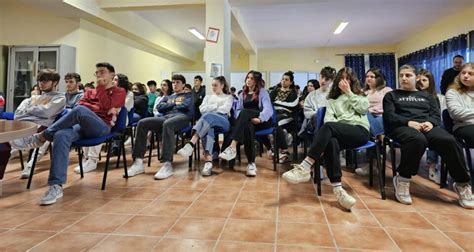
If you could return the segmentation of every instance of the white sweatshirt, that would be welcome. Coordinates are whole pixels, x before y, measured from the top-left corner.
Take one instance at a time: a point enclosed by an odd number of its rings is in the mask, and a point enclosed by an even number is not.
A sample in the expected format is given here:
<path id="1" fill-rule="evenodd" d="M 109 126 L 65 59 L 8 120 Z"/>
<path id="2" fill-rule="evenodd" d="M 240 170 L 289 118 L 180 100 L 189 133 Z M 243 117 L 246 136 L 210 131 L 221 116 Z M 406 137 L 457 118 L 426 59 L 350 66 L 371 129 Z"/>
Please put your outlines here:
<path id="1" fill-rule="evenodd" d="M 232 95 L 223 94 L 219 95 L 211 94 L 212 95 L 207 95 L 205 96 L 203 101 L 199 108 L 202 115 L 203 114 L 207 112 L 215 112 L 223 114 L 229 114 L 232 107 L 233 102 L 233 98 Z"/>
<path id="2" fill-rule="evenodd" d="M 319 89 L 313 91 L 308 94 L 304 102 L 304 114 L 306 119 L 311 119 L 316 114 L 317 110 L 321 107 L 326 107 L 327 105 L 327 95 L 329 94 L 330 88 L 329 88 L 324 92 L 323 92 L 320 87 Z"/>
<path id="3" fill-rule="evenodd" d="M 447 92 L 445 97 L 446 99 L 447 108 L 451 117 L 454 121 L 454 125 L 453 130 L 455 130 L 461 127 L 470 125 L 474 125 L 474 92 L 470 91 L 463 94 L 461 94 L 457 91 L 453 89 L 449 89 Z"/>
<path id="4" fill-rule="evenodd" d="M 56 91 L 49 92 L 43 92 L 43 94 L 33 96 L 22 101 L 16 110 L 14 119 L 22 121 L 31 121 L 43 126 L 47 126 L 51 125 L 59 114 L 64 110 L 66 103 L 66 99 L 64 94 Z"/>

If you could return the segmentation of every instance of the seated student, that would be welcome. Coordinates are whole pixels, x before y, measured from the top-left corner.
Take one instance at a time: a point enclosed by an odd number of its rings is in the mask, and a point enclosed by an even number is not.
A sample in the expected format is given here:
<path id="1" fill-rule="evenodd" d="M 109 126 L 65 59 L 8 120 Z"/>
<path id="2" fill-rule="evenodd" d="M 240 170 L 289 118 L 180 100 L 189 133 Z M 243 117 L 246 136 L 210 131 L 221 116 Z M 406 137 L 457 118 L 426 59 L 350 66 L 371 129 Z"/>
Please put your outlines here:
<path id="1" fill-rule="evenodd" d="M 242 93 L 239 97 L 238 103 L 234 112 L 235 121 L 230 136 L 231 144 L 218 156 L 222 159 L 229 161 L 235 159 L 236 155 L 237 144 L 244 144 L 245 151 L 248 162 L 246 173 L 247 176 L 252 177 L 256 176 L 257 169 L 255 162 L 255 131 L 271 127 L 272 123 L 271 118 L 273 114 L 273 110 L 269 95 L 267 91 L 264 87 L 264 82 L 262 78 L 262 73 L 252 70 L 247 73 L 245 80 L 245 85 Z"/>
<path id="2" fill-rule="evenodd" d="M 135 147 L 133 151 L 134 163 L 128 171 L 128 176 L 135 176 L 144 172 L 143 159 L 146 148 L 147 135 L 148 131 L 156 131 L 162 134 L 162 157 L 161 162 L 163 164 L 159 171 L 154 175 L 155 179 L 165 179 L 175 174 L 174 173 L 172 165 L 175 142 L 175 133 L 190 124 L 193 118 L 194 106 L 192 94 L 184 92 L 184 86 L 186 82 L 185 77 L 181 75 L 174 75 L 172 76 L 174 94 L 164 97 L 158 105 L 156 110 L 163 115 L 156 117 L 151 117 L 140 120 L 137 126 L 136 133 L 136 140 Z"/>
<path id="3" fill-rule="evenodd" d="M 459 75 L 455 78 L 455 82 L 451 85 L 446 94 L 446 102 L 449 113 L 454 122 L 453 130 L 453 134 L 457 137 L 464 139 L 469 146 L 474 146 L 474 63 L 466 63 L 462 67 Z"/>
<path id="4" fill-rule="evenodd" d="M 95 89 L 94 82 L 92 81 L 93 82 L 86 83 L 84 86 L 84 92 L 85 92 L 90 89 Z"/>
<path id="5" fill-rule="evenodd" d="M 155 80 L 151 80 L 147 82 L 147 84 L 149 91 L 147 95 L 148 97 L 148 115 L 151 116 L 153 115 L 153 111 L 156 98 L 159 96 L 159 93 L 157 89 L 157 84 Z"/>
<path id="6" fill-rule="evenodd" d="M 194 86 L 192 87 L 192 91 L 193 95 L 195 112 L 194 116 L 197 121 L 199 119 L 201 115 L 199 110 L 199 106 L 200 106 L 206 94 L 206 88 L 204 84 L 203 86 L 203 79 L 200 75 L 196 75 L 194 78 Z"/>
<path id="7" fill-rule="evenodd" d="M 66 101 L 66 107 L 67 109 L 71 109 L 75 107 L 84 94 L 84 92 L 79 89 L 79 84 L 81 80 L 80 74 L 76 73 L 69 73 L 65 75 L 66 89 L 66 95 L 65 93 Z"/>
<path id="8" fill-rule="evenodd" d="M 115 71 L 113 66 L 108 63 L 97 63 L 96 67 L 97 87 L 86 92 L 79 102 L 77 106 L 42 132 L 22 139 L 12 141 L 11 145 L 19 149 L 34 148 L 40 146 L 47 140 L 53 143 L 51 166 L 48 181 L 49 188 L 39 203 L 42 205 L 49 205 L 54 203 L 63 196 L 63 192 L 62 185 L 66 182 L 67 176 L 67 169 L 69 161 L 69 154 L 72 143 L 82 138 L 95 138 L 110 133 L 111 128 L 115 123 L 116 117 L 120 109 L 124 105 L 125 99 L 125 90 L 113 85 L 112 81 Z"/>
<path id="9" fill-rule="evenodd" d="M 270 94 L 270 99 L 272 104 L 275 108 L 277 115 L 277 122 L 284 121 L 294 117 L 298 110 L 299 97 L 295 88 L 294 79 L 294 74 L 291 70 L 283 74 L 280 84 L 280 87 L 275 88 Z M 278 128 L 276 137 L 278 147 L 280 148 L 279 158 L 278 163 L 285 163 L 289 161 L 289 156 L 287 139 L 284 132 L 284 128 L 289 131 L 291 127 L 296 127 L 296 121 L 294 122 L 285 124 L 284 126 Z"/>
<path id="10" fill-rule="evenodd" d="M 366 81 L 364 91 L 367 96 L 369 103 L 368 114 L 367 114 L 370 126 L 370 132 L 373 137 L 380 135 L 384 132 L 382 115 L 383 113 L 383 97 L 389 92 L 393 90 L 389 87 L 387 87 L 384 77 L 379 68 L 374 67 L 370 69 L 366 72 L 365 81 Z M 369 176 L 369 165 L 364 166 L 355 169 L 355 173 L 360 176 Z"/>
<path id="11" fill-rule="evenodd" d="M 147 117 L 148 113 L 148 96 L 146 92 L 146 88 L 145 85 L 139 82 L 137 82 L 133 84 L 132 88 L 134 103 L 133 107 L 135 108 L 134 118 L 133 118 L 135 122 L 138 121 L 143 118 Z"/>
<path id="12" fill-rule="evenodd" d="M 179 150 L 178 154 L 184 157 L 188 157 L 192 155 L 195 146 L 199 139 L 203 140 L 205 163 L 201 171 L 201 176 L 210 176 L 212 173 L 212 157 L 215 140 L 214 128 L 219 128 L 225 131 L 229 130 L 230 126 L 228 117 L 229 117 L 233 102 L 233 97 L 229 94 L 227 81 L 222 75 L 213 79 L 212 84 L 213 94 L 205 96 L 203 101 L 200 107 L 200 111 L 202 115 L 193 128 L 193 135 L 189 143 Z"/>
<path id="13" fill-rule="evenodd" d="M 184 92 L 189 93 L 193 92 L 192 91 L 192 86 L 189 84 L 185 84 L 184 88 Z"/>
<path id="14" fill-rule="evenodd" d="M 386 135 L 401 145 L 401 154 L 400 163 L 397 169 L 398 175 L 393 177 L 393 182 L 395 190 L 395 195 L 398 201 L 404 204 L 412 204 L 412 201 L 409 190 L 411 177 L 417 174 L 421 158 L 428 147 L 436 151 L 442 157 L 446 164 L 448 170 L 455 182 L 453 186 L 459 197 L 459 201 L 460 205 L 466 208 L 473 208 L 474 204 L 469 183 L 470 179 L 466 167 L 462 150 L 453 136 L 445 131 L 440 126 L 440 113 L 439 108 L 433 96 L 416 89 L 416 68 L 410 65 L 404 65 L 400 67 L 399 74 L 400 89 L 387 93 L 384 98 L 383 103 L 383 107 L 384 111 L 383 115 L 384 125 Z"/>
<path id="15" fill-rule="evenodd" d="M 158 96 L 156 100 L 155 101 L 153 112 L 153 113 L 155 117 L 160 115 L 160 114 L 157 109 L 157 107 L 163 98 L 172 94 L 173 93 L 173 89 L 171 81 L 168 79 L 164 79 L 161 83 L 161 96 Z"/>
<path id="16" fill-rule="evenodd" d="M 418 74 L 417 78 L 417 82 L 416 86 L 418 90 L 425 92 L 433 96 L 434 100 L 436 101 L 437 105 L 441 112 L 446 108 L 446 104 L 444 95 L 436 93 L 436 88 L 433 74 L 427 70 L 421 69 Z M 440 169 L 438 169 L 438 156 L 439 156 L 436 152 L 432 150 L 427 150 L 427 163 L 429 166 L 429 179 L 433 181 L 438 184 L 440 183 Z"/>
<path id="17" fill-rule="evenodd" d="M 45 70 L 41 70 L 37 78 L 39 88 L 41 93 L 38 95 L 33 95 L 29 98 L 23 100 L 16 110 L 14 120 L 27 121 L 37 123 L 39 126 L 38 133 L 53 123 L 56 118 L 64 109 L 66 102 L 64 94 L 56 91 L 60 78 L 59 74 L 49 68 Z M 30 175 L 34 157 L 33 155 L 25 167 L 21 172 L 21 179 L 27 179 Z M 37 160 L 40 160 L 45 153 L 49 145 L 46 144 L 40 148 Z M 12 152 L 17 152 L 16 148 L 12 145 Z"/>
<path id="18" fill-rule="evenodd" d="M 370 137 L 367 115 L 368 107 L 369 103 L 362 90 L 357 77 L 353 70 L 348 67 L 343 67 L 337 74 L 330 92 L 328 96 L 326 111 L 324 119 L 324 124 L 315 134 L 313 143 L 306 158 L 299 164 L 295 164 L 293 169 L 284 173 L 282 177 L 288 182 L 295 184 L 309 181 L 311 177 L 311 168 L 316 160 L 320 160 L 323 153 L 328 177 L 333 187 L 333 191 L 340 205 L 347 209 L 351 209 L 357 201 L 342 188 L 341 179 L 342 175 L 339 157 L 340 148 L 354 148 L 366 144 Z"/>
<path id="19" fill-rule="evenodd" d="M 99 156 L 103 143 L 98 145 L 89 147 L 83 147 L 83 158 L 82 162 L 83 166 L 83 172 L 88 173 L 96 169 L 99 161 Z M 127 76 L 118 72 L 113 78 L 112 82 L 113 86 L 123 88 L 127 92 L 126 95 L 124 107 L 129 111 L 133 108 L 133 93 L 129 90 L 131 90 L 130 83 Z M 111 152 L 116 155 L 120 150 L 119 143 L 114 141 Z M 74 169 L 75 174 L 80 174 L 80 168 L 79 163 Z"/>
<path id="20" fill-rule="evenodd" d="M 319 80 L 320 87 L 313 92 L 309 93 L 304 102 L 304 112 L 305 118 L 312 124 L 310 124 L 313 128 L 316 124 L 315 117 L 317 110 L 321 107 L 327 107 L 327 97 L 332 86 L 334 79 L 336 75 L 336 71 L 333 67 L 325 66 L 320 72 L 320 82 Z"/>

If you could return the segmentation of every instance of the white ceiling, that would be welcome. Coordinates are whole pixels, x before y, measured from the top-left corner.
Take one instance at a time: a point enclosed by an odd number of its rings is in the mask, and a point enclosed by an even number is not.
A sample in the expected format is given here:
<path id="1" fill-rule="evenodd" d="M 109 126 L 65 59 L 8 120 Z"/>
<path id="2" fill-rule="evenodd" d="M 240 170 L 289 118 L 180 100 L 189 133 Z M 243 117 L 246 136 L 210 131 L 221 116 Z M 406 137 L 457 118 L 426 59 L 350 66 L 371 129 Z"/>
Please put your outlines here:
<path id="1" fill-rule="evenodd" d="M 349 0 L 230 0 L 232 10 L 241 20 L 246 28 L 247 35 L 255 44 L 259 48 L 285 48 L 335 46 L 351 46 L 371 44 L 392 44 L 400 42 L 415 32 L 419 31 L 442 18 L 463 9 L 474 5 L 474 0 Z M 140 15 L 165 31 L 195 48 L 200 49 L 204 48 L 204 42 L 199 40 L 186 30 L 191 27 L 196 27 L 201 33 L 205 34 L 205 7 L 194 7 L 182 9 L 168 9 L 144 11 L 135 11 Z M 348 21 L 349 24 L 340 36 L 332 33 L 340 21 Z"/>

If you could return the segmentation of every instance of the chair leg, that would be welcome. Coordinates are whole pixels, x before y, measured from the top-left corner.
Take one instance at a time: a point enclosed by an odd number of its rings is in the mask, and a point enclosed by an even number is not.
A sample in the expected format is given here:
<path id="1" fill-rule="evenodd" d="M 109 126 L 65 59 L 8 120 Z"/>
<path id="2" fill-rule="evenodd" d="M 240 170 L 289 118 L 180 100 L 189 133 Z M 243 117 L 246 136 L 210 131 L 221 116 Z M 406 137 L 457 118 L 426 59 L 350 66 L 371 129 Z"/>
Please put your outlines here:
<path id="1" fill-rule="evenodd" d="M 292 141 L 293 147 L 293 160 L 296 161 L 297 161 L 298 157 L 298 147 L 297 138 L 298 136 L 296 130 L 293 130 L 293 143 Z"/>
<path id="2" fill-rule="evenodd" d="M 79 165 L 80 169 L 81 179 L 84 178 L 83 165 L 82 161 L 83 159 L 83 153 L 82 148 L 79 148 L 78 154 L 79 160 Z"/>
<path id="3" fill-rule="evenodd" d="M 130 138 L 131 136 L 131 145 L 133 151 L 134 148 L 134 134 L 135 132 L 133 126 L 131 130 L 132 132 Z"/>
<path id="4" fill-rule="evenodd" d="M 157 145 L 157 159 L 160 160 L 161 154 L 160 142 L 160 138 L 158 137 L 160 137 L 159 133 L 157 133 L 155 134 L 155 138 Z"/>
<path id="5" fill-rule="evenodd" d="M 105 190 L 106 181 L 107 179 L 108 167 L 109 163 L 110 155 L 112 145 L 111 142 L 108 146 L 107 151 L 106 163 L 105 165 L 103 179 L 102 183 L 101 190 Z"/>
<path id="6" fill-rule="evenodd" d="M 321 173 L 320 169 L 320 165 L 318 161 L 313 165 L 315 165 L 314 170 L 315 170 L 315 174 L 314 175 L 316 179 L 317 191 L 318 196 L 321 196 L 321 179 L 320 175 Z"/>
<path id="7" fill-rule="evenodd" d="M 150 140 L 150 145 L 148 159 L 148 167 L 150 167 L 151 163 L 152 151 L 154 147 L 154 139 L 153 137 L 155 133 L 152 133 L 152 136 Z M 159 147 L 158 148 L 159 150 Z"/>
<path id="8" fill-rule="evenodd" d="M 38 154 L 39 152 L 39 148 L 37 148 L 33 150 L 34 155 L 33 156 L 33 162 L 30 173 L 28 180 L 27 187 L 27 189 L 30 189 L 31 184 L 34 172 L 37 159 Z"/>
<path id="9" fill-rule="evenodd" d="M 380 153 L 380 145 L 377 141 L 376 144 L 375 151 L 376 157 L 376 161 L 378 173 L 379 185 L 381 196 L 384 201 L 386 199 L 385 188 L 385 168 L 384 170 L 381 166 Z"/>
<path id="10" fill-rule="evenodd" d="M 276 132 L 274 131 L 273 137 L 274 141 L 274 143 L 273 143 L 275 147 L 274 146 L 275 151 L 273 157 L 273 167 L 274 171 L 277 171 L 277 163 L 279 159 L 277 159 L 278 157 L 278 151 L 279 153 L 278 149 L 276 136 Z"/>
<path id="11" fill-rule="evenodd" d="M 373 161 L 374 151 L 375 150 L 371 149 L 366 151 L 369 152 L 369 186 L 372 187 L 373 187 Z"/>
<path id="12" fill-rule="evenodd" d="M 127 167 L 126 154 L 125 146 L 124 142 L 125 138 L 124 136 L 121 142 L 121 143 L 123 158 L 124 172 L 125 176 L 124 176 L 127 180 L 128 178 L 128 171 Z"/>
<path id="13" fill-rule="evenodd" d="M 448 173 L 445 162 L 441 158 L 440 173 L 440 188 L 442 188 L 446 187 L 447 183 L 447 177 Z"/>
<path id="14" fill-rule="evenodd" d="M 393 176 L 396 176 L 396 169 L 397 171 L 396 164 L 396 152 L 392 142 L 390 142 L 390 152 L 391 156 L 392 170 Z"/>
<path id="15" fill-rule="evenodd" d="M 474 172 L 472 164 L 472 159 L 469 147 L 467 145 L 465 148 L 467 163 L 468 161 L 467 167 L 468 167 L 471 179 L 471 187 L 473 193 L 474 191 Z"/>
<path id="16" fill-rule="evenodd" d="M 118 155 L 117 154 L 116 165 L 116 170 L 119 166 L 121 157 L 122 149 L 121 151 L 122 147 L 120 144 L 119 149 L 120 149 Z"/>
<path id="17" fill-rule="evenodd" d="M 25 168 L 24 165 L 24 164 L 22 152 L 21 150 L 18 150 L 19 154 L 19 156 L 21 167 L 22 172 Z"/>

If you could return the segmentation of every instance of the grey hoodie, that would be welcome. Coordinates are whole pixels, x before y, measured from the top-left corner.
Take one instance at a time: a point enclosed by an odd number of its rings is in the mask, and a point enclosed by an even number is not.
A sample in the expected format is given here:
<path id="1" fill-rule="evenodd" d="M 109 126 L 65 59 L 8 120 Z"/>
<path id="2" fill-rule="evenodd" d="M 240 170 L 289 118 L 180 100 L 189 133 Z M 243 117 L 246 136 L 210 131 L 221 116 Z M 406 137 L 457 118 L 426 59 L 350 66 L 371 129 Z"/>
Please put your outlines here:
<path id="1" fill-rule="evenodd" d="M 66 99 L 64 94 L 56 91 L 51 91 L 40 95 L 36 95 L 26 99 L 24 99 L 15 112 L 14 120 L 26 121 L 30 121 L 38 124 L 44 126 L 48 126 L 52 124 L 57 116 L 64 110 L 65 104 Z"/>
<path id="2" fill-rule="evenodd" d="M 67 91 L 65 95 L 66 101 L 66 108 L 70 108 L 71 109 L 75 107 L 84 94 L 85 93 L 81 90 L 76 91 L 78 92 L 72 93 L 67 93 Z"/>

